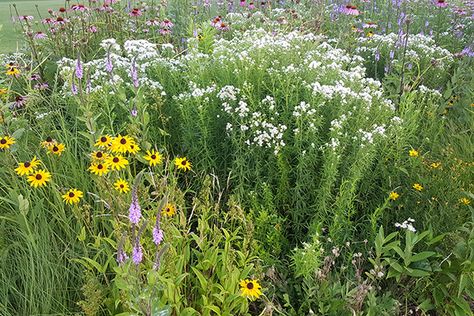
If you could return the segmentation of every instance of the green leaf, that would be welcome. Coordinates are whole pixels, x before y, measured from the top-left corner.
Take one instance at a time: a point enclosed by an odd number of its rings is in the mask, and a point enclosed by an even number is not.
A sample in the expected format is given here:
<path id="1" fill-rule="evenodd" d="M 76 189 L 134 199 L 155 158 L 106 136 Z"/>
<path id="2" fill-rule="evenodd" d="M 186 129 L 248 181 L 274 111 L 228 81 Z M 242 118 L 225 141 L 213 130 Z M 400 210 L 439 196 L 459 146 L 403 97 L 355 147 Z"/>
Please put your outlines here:
<path id="1" fill-rule="evenodd" d="M 412 262 L 420 261 L 426 259 L 435 255 L 436 255 L 436 252 L 429 251 L 425 251 L 423 252 L 422 252 L 412 256 L 411 259 Z"/>
<path id="2" fill-rule="evenodd" d="M 198 278 L 202 288 L 204 291 L 207 287 L 208 282 L 207 281 L 203 274 L 197 269 L 195 267 L 191 267 L 191 268 Z"/>

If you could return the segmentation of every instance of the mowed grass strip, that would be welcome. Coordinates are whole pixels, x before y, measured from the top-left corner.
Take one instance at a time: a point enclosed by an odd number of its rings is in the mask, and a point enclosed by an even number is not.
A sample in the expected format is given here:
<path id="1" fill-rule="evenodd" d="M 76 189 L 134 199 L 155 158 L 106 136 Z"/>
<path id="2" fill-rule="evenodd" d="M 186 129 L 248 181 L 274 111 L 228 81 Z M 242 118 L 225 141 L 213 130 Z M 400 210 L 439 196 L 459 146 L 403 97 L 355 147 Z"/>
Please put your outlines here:
<path id="1" fill-rule="evenodd" d="M 34 1 L 28 0 L 0 0 L 0 25 L 2 25 L 0 32 L 0 53 L 7 53 L 16 51 L 18 47 L 25 44 L 20 40 L 22 36 L 20 26 L 17 22 L 15 25 L 12 21 L 12 16 L 16 18 L 17 14 L 13 5 L 14 3 L 18 11 L 19 15 L 33 15 L 35 18 L 32 22 L 36 29 L 40 29 L 40 26 L 35 26 L 41 22 L 38 16 L 36 5 L 43 17 L 48 16 L 47 9 L 49 8 L 56 9 L 64 5 L 64 1 L 50 0 L 38 0 Z"/>

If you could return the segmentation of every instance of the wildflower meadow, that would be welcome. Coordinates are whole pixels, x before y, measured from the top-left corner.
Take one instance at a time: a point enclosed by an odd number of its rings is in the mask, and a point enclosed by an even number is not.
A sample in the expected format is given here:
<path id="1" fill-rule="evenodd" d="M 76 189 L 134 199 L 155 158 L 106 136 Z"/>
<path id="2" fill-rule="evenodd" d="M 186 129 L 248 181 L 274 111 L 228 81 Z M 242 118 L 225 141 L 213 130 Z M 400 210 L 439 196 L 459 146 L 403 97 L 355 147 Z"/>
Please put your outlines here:
<path id="1" fill-rule="evenodd" d="M 241 315 L 457 315 L 474 315 L 474 2 L 470 0 L 285 0 L 122 0 L 0 1 L 0 270 L 0 316 L 58 315 L 180 316 Z"/>

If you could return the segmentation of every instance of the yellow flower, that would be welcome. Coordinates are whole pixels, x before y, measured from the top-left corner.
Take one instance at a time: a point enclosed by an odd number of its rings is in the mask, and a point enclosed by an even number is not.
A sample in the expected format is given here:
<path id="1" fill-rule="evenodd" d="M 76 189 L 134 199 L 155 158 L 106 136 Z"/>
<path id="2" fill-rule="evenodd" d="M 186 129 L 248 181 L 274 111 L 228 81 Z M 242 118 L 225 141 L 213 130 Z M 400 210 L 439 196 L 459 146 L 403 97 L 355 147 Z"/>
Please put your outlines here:
<path id="1" fill-rule="evenodd" d="M 108 154 L 101 151 L 95 151 L 91 153 L 91 157 L 93 160 L 102 161 L 108 158 L 109 156 Z"/>
<path id="2" fill-rule="evenodd" d="M 103 163 L 95 163 L 97 162 L 91 164 L 91 165 L 88 169 L 90 172 L 96 175 L 101 176 L 109 172 L 109 168 L 107 164 Z"/>
<path id="3" fill-rule="evenodd" d="M 134 145 L 135 141 L 129 136 L 125 135 L 126 136 L 123 136 L 119 134 L 119 135 L 112 140 L 112 144 L 111 149 L 114 153 L 125 153 L 130 151 L 130 145 Z"/>
<path id="4" fill-rule="evenodd" d="M 47 171 L 43 169 L 34 172 L 33 174 L 29 175 L 27 179 L 31 186 L 35 187 L 35 188 L 43 186 L 51 179 L 51 174 Z"/>
<path id="5" fill-rule="evenodd" d="M 421 184 L 417 183 L 416 183 L 414 184 L 413 184 L 412 188 L 418 191 L 422 191 L 423 190 L 423 186 Z"/>
<path id="6" fill-rule="evenodd" d="M 58 144 L 53 144 L 48 147 L 49 152 L 56 155 L 60 156 L 65 149 L 65 145 L 61 143 L 56 143 Z"/>
<path id="7" fill-rule="evenodd" d="M 389 199 L 394 201 L 398 199 L 401 196 L 396 192 L 392 191 L 389 195 Z"/>
<path id="8" fill-rule="evenodd" d="M 8 89 L 6 88 L 0 88 L 0 96 L 4 95 L 8 93 Z"/>
<path id="9" fill-rule="evenodd" d="M 162 163 L 162 155 L 158 152 L 156 152 L 153 148 L 151 151 L 147 151 L 147 155 L 143 157 L 145 158 L 144 159 L 148 161 L 150 166 L 154 166 Z"/>
<path id="10" fill-rule="evenodd" d="M 163 208 L 162 213 L 162 214 L 169 217 L 173 216 L 176 212 L 176 210 L 175 206 L 169 203 Z"/>
<path id="11" fill-rule="evenodd" d="M 461 198 L 459 201 L 464 205 L 470 205 L 471 202 L 470 199 L 466 198 Z"/>
<path id="12" fill-rule="evenodd" d="M 374 36 L 374 33 L 371 31 L 370 30 L 367 34 L 367 38 L 368 36 L 369 38 Z"/>
<path id="13" fill-rule="evenodd" d="M 2 136 L 4 137 L 0 138 L 0 149 L 8 149 L 16 142 L 14 138 L 9 136 Z"/>
<path id="14" fill-rule="evenodd" d="M 186 157 L 181 157 L 183 158 L 178 157 L 176 158 L 175 159 L 175 166 L 179 169 L 183 169 L 181 170 L 187 171 L 191 170 L 192 165 L 191 164 L 187 159 Z"/>
<path id="15" fill-rule="evenodd" d="M 129 147 L 128 151 L 129 153 L 134 155 L 140 151 L 141 150 L 139 146 L 135 144 L 131 144 Z"/>
<path id="16" fill-rule="evenodd" d="M 28 175 L 33 172 L 36 167 L 42 162 L 36 158 L 36 156 L 34 156 L 34 158 L 30 161 L 29 161 L 22 163 L 18 163 L 18 167 L 15 170 L 17 174 L 21 176 L 26 175 Z"/>
<path id="17" fill-rule="evenodd" d="M 262 294 L 261 289 L 261 287 L 258 281 L 258 280 L 253 279 L 251 280 L 247 279 L 246 279 L 241 281 L 240 282 L 239 284 L 241 288 L 241 295 L 250 299 L 250 300 L 254 300 L 259 298 Z"/>
<path id="18" fill-rule="evenodd" d="M 47 149 L 56 143 L 56 142 L 52 137 L 48 136 L 45 140 L 40 143 L 41 147 L 45 148 L 46 149 Z"/>
<path id="19" fill-rule="evenodd" d="M 122 179 L 118 179 L 114 184 L 115 189 L 121 193 L 126 193 L 130 191 L 130 188 L 128 182 Z"/>
<path id="20" fill-rule="evenodd" d="M 6 72 L 6 75 L 11 76 L 16 76 L 20 74 L 20 70 L 16 67 L 12 66 L 14 67 L 9 67 Z"/>
<path id="21" fill-rule="evenodd" d="M 63 200 L 68 204 L 77 204 L 83 196 L 83 192 L 76 189 L 71 189 L 68 191 L 63 195 L 62 196 Z"/>
<path id="22" fill-rule="evenodd" d="M 409 156 L 412 157 L 417 157 L 419 156 L 419 152 L 414 149 L 411 149 L 409 152 Z"/>
<path id="23" fill-rule="evenodd" d="M 106 162 L 111 169 L 114 170 L 120 170 L 126 167 L 129 163 L 127 159 L 120 155 L 116 155 L 118 156 L 111 156 L 107 158 Z"/>
<path id="24" fill-rule="evenodd" d="M 430 168 L 434 169 L 438 169 L 441 165 L 441 163 L 439 162 L 434 162 L 430 164 Z"/>
<path id="25" fill-rule="evenodd" d="M 106 135 L 102 136 L 96 141 L 95 146 L 100 148 L 104 148 L 108 146 L 111 143 L 112 139 L 109 135 Z"/>

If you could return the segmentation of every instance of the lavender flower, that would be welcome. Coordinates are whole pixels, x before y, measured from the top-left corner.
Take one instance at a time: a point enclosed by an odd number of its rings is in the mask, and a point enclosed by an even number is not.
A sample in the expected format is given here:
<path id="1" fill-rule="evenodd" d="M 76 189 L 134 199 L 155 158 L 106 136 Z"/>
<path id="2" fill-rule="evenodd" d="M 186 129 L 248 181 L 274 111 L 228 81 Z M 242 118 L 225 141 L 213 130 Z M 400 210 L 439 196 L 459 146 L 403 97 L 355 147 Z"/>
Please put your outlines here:
<path id="1" fill-rule="evenodd" d="M 139 242 L 137 242 L 132 251 L 132 258 L 133 262 L 137 265 L 141 263 L 143 259 L 143 250 Z"/>
<path id="2" fill-rule="evenodd" d="M 134 59 L 132 63 L 131 70 L 131 76 L 133 83 L 134 87 L 137 88 L 139 87 L 138 74 L 138 70 L 136 66 L 135 59 Z"/>
<path id="3" fill-rule="evenodd" d="M 378 61 L 380 60 L 380 52 L 378 49 L 375 53 L 375 60 Z"/>
<path id="4" fill-rule="evenodd" d="M 134 224 L 138 224 L 140 220 L 141 216 L 141 210 L 140 206 L 138 202 L 138 197 L 137 199 L 135 188 L 134 191 L 132 193 L 132 202 L 129 209 L 129 218 L 130 222 Z"/>
<path id="5" fill-rule="evenodd" d="M 83 77 L 83 69 L 82 64 L 80 58 L 80 56 L 78 56 L 78 58 L 76 62 L 75 74 L 78 79 L 82 79 Z"/>
<path id="6" fill-rule="evenodd" d="M 159 224 L 155 226 L 154 227 L 152 233 L 153 237 L 153 241 L 157 246 L 162 242 L 164 238 L 164 234 L 162 230 L 162 229 L 159 228 Z"/>
<path id="7" fill-rule="evenodd" d="M 71 92 L 73 95 L 77 95 L 78 94 L 78 90 L 76 85 L 74 81 L 73 80 L 71 87 Z"/>

